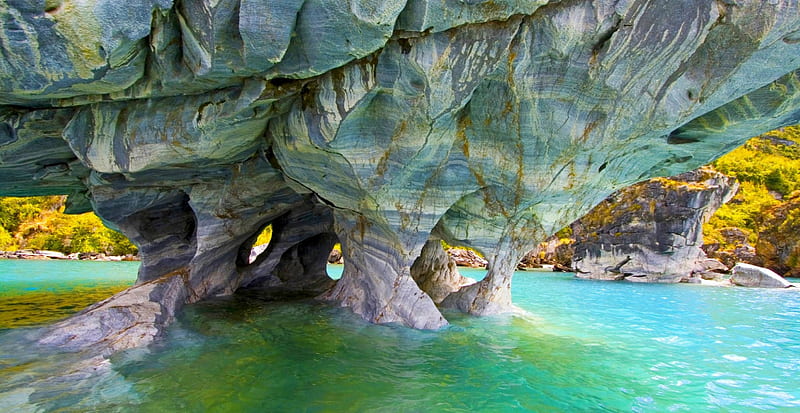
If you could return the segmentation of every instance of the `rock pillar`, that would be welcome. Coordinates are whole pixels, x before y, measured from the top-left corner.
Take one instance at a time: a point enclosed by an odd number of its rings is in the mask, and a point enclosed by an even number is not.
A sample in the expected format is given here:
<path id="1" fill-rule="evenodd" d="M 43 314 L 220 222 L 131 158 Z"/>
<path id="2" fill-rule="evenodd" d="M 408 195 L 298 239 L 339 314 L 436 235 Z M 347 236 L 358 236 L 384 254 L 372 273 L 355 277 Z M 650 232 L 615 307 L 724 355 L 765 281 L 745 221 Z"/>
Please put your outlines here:
<path id="1" fill-rule="evenodd" d="M 441 307 L 457 309 L 463 312 L 475 315 L 493 315 L 512 311 L 511 281 L 520 259 L 525 254 L 520 251 L 511 248 L 504 243 L 503 247 L 498 248 L 497 253 L 492 256 L 488 257 L 487 274 L 482 280 L 474 284 L 463 287 L 459 290 L 447 296 L 441 303 Z"/>
<path id="2" fill-rule="evenodd" d="M 397 323 L 418 329 L 436 329 L 445 326 L 447 322 L 436 307 L 430 296 L 421 290 L 412 278 L 410 270 L 415 258 L 421 253 L 423 242 L 401 243 L 399 233 L 389 227 L 371 222 L 361 215 L 336 211 L 335 216 L 335 228 L 341 242 L 344 259 L 344 271 L 342 277 L 332 290 L 321 296 L 322 299 L 336 302 L 347 307 L 367 320 L 376 323 Z"/>
<path id="3" fill-rule="evenodd" d="M 435 232 L 451 245 L 465 245 L 480 251 L 488 261 L 486 276 L 477 283 L 463 287 L 449 295 L 441 303 L 442 307 L 455 309 L 474 315 L 490 315 L 512 311 L 511 286 L 513 275 L 522 256 L 536 244 L 546 232 L 542 227 L 540 217 L 531 209 L 522 209 L 514 215 L 500 207 L 498 201 L 503 195 L 497 192 L 480 191 L 464 198 L 456 204 L 445 214 L 437 225 Z"/>
<path id="4" fill-rule="evenodd" d="M 456 263 L 443 248 L 439 240 L 428 240 L 425 244 L 420 255 L 416 260 L 410 269 L 411 275 L 420 288 L 430 296 L 435 303 L 439 304 L 451 293 L 458 290 L 463 286 L 473 283 L 474 281 L 461 275 L 458 270 Z"/>

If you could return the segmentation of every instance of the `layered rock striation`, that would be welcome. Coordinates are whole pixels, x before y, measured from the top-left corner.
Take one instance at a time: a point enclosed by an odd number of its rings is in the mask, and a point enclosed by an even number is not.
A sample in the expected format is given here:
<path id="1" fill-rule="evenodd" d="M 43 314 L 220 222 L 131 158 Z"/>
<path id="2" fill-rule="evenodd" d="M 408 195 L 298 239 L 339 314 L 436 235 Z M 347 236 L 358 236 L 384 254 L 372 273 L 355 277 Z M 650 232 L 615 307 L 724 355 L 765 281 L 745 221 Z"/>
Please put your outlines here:
<path id="1" fill-rule="evenodd" d="M 69 212 L 96 211 L 108 224 L 129 236 L 141 248 L 142 264 L 136 290 L 169 276 L 170 294 L 128 294 L 125 305 L 156 326 L 135 343 L 145 343 L 184 304 L 250 287 L 280 294 L 308 293 L 347 307 L 369 321 L 435 329 L 447 324 L 433 301 L 413 280 L 410 270 L 430 239 L 479 250 L 488 262 L 488 276 L 449 295 L 441 304 L 479 315 L 510 309 L 512 273 L 523 254 L 551 233 L 578 218 L 613 191 L 649 177 L 671 175 L 704 165 L 752 136 L 800 120 L 800 21 L 795 1 L 496 1 L 354 0 L 350 2 L 225 0 L 44 1 L 12 0 L 0 5 L 0 178 L 0 195 L 70 194 Z M 334 287 L 324 274 L 324 262 L 335 239 L 340 240 L 346 267 Z M 278 241 L 253 262 L 248 259 L 252 240 L 271 223 Z M 118 307 L 111 301 L 63 323 L 61 332 L 104 310 Z M 107 325 L 112 335 L 138 323 L 135 315 Z"/>
<path id="2" fill-rule="evenodd" d="M 710 169 L 702 168 L 670 178 L 659 178 L 635 185 L 612 195 L 571 226 L 574 239 L 572 265 L 579 278 L 668 283 L 695 280 L 699 282 L 702 273 L 708 270 L 728 269 L 718 262 L 708 259 L 701 247 L 703 243 L 702 226 L 719 207 L 733 197 L 738 188 L 738 183 L 733 179 Z"/>

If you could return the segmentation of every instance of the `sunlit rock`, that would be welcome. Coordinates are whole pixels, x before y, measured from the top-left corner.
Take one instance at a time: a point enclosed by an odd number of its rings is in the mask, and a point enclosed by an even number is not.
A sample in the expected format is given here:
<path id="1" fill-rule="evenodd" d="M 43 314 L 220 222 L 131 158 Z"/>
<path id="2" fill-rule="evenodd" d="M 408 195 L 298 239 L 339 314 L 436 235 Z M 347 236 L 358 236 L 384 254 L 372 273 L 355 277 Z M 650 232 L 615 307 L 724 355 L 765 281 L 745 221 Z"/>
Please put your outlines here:
<path id="1" fill-rule="evenodd" d="M 436 240 L 429 240 L 423 248 L 419 256 L 410 269 L 412 278 L 424 292 L 428 294 L 434 302 L 438 304 L 451 293 L 457 291 L 463 286 L 471 284 L 475 282 L 475 280 L 462 276 L 459 272 L 455 261 L 443 248 L 440 241 Z"/>
<path id="2" fill-rule="evenodd" d="M 788 281 L 773 271 L 765 268 L 743 263 L 737 263 L 732 270 L 730 281 L 736 285 L 747 287 L 776 288 L 787 288 L 793 286 Z"/>
<path id="3" fill-rule="evenodd" d="M 702 168 L 670 178 L 655 179 L 627 188 L 612 195 L 571 226 L 574 239 L 572 266 L 580 278 L 642 282 L 676 283 L 696 278 L 694 273 L 715 269 L 728 269 L 712 259 L 710 264 L 701 248 L 703 241 L 702 226 L 720 206 L 732 198 L 738 189 L 738 183 L 733 179 L 709 169 Z"/>

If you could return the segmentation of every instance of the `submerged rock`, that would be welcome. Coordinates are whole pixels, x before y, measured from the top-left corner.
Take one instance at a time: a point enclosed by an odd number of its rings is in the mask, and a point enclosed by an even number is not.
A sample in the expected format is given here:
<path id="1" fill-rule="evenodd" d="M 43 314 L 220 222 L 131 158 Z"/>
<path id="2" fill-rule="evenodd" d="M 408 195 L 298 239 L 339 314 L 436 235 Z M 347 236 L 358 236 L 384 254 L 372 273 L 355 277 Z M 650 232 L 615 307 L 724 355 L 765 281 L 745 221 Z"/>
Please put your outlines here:
<path id="1" fill-rule="evenodd" d="M 785 279 L 769 269 L 748 264 L 742 263 L 738 263 L 733 267 L 730 281 L 736 285 L 747 287 L 776 288 L 787 288 L 792 285 Z"/>
<path id="2" fill-rule="evenodd" d="M 124 232 L 139 248 L 142 262 L 137 287 L 181 270 L 185 304 L 245 288 L 263 289 L 264 294 L 321 294 L 319 298 L 348 307 L 368 321 L 397 323 L 416 328 L 441 328 L 447 321 L 411 276 L 411 268 L 430 239 L 478 250 L 488 261 L 487 277 L 450 295 L 441 304 L 477 315 L 511 310 L 511 277 L 523 254 L 549 235 L 578 218 L 616 189 L 651 177 L 671 175 L 704 165 L 754 135 L 795 122 L 800 105 L 800 54 L 798 4 L 792 1 L 595 1 L 471 2 L 282 1 L 132 0 L 122 9 L 105 0 L 65 7 L 15 1 L 0 10 L 6 24 L 0 69 L 0 195 L 69 194 L 70 212 L 96 211 L 108 225 Z M 323 273 L 330 246 L 338 239 L 346 265 L 336 286 Z M 272 223 L 276 242 L 251 262 L 249 255 L 258 233 Z M 139 314 L 149 324 L 152 299 L 133 293 L 123 314 Z M 682 243 L 677 234 L 658 248 Z"/>

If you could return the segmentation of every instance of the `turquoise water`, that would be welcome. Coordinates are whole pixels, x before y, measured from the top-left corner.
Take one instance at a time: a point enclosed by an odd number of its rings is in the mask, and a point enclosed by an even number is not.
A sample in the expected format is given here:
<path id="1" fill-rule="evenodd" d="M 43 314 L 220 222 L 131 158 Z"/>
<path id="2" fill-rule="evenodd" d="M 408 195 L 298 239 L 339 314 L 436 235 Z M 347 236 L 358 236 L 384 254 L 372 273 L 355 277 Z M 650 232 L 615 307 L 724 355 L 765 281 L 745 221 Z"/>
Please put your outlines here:
<path id="1" fill-rule="evenodd" d="M 108 297 L 132 285 L 135 280 L 139 265 L 137 262 L 101 262 L 79 261 L 29 260 L 0 260 L 0 330 L 10 328 L 42 324 L 63 318 L 93 303 Z"/>
<path id="2" fill-rule="evenodd" d="M 250 297 L 237 296 L 190 306 L 161 342 L 146 351 L 133 351 L 112 358 L 113 373 L 79 391 L 39 392 L 29 397 L 43 410 L 262 412 L 266 411 L 491 412 L 514 411 L 800 411 L 800 295 L 797 291 L 581 281 L 559 273 L 521 272 L 514 277 L 514 302 L 526 312 L 520 315 L 477 318 L 447 313 L 452 326 L 435 332 L 366 324 L 347 311 L 311 302 L 266 302 Z M 15 330 L 0 333 L 0 348 L 11 346 Z M 4 372 L 0 363 L 0 411 L 3 405 Z M 17 388 L 6 401 L 29 394 Z M 465 275 L 480 279 L 483 273 L 464 270 Z M 43 370 L 48 361 L 34 363 L 37 373 Z"/>

